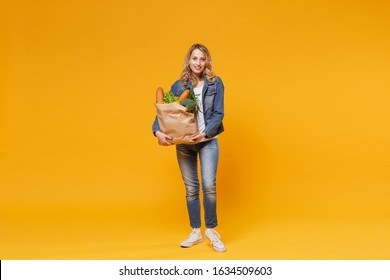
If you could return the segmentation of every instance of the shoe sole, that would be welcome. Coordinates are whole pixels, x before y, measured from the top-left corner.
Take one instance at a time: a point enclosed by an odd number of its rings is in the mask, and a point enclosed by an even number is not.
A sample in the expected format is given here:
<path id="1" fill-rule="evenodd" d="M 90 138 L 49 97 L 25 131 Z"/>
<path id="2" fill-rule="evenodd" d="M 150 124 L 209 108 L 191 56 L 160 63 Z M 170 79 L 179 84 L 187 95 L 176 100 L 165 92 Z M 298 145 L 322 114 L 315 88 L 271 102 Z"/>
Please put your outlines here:
<path id="1" fill-rule="evenodd" d="M 214 248 L 216 247 L 212 246 L 212 244 L 210 244 L 212 247 L 216 252 L 220 252 L 221 253 L 226 252 L 227 249 L 226 248 L 224 249 Z"/>
<path id="2" fill-rule="evenodd" d="M 179 245 L 183 248 L 189 248 L 202 242 L 204 240 L 201 239 L 199 240 L 198 240 L 188 245 L 185 245 L 181 244 Z"/>

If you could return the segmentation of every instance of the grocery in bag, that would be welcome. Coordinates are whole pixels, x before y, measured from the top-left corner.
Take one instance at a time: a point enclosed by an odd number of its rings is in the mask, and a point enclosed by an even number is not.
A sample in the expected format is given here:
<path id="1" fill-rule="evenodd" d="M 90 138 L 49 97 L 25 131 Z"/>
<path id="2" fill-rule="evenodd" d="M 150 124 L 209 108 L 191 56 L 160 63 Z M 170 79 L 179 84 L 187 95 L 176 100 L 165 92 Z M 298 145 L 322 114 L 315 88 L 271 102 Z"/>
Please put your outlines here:
<path id="1" fill-rule="evenodd" d="M 160 128 L 160 131 L 172 137 L 172 143 L 177 144 L 193 144 L 192 137 L 198 134 L 198 130 L 195 113 L 197 109 L 197 104 L 192 91 L 190 90 L 186 90 L 178 97 L 169 92 L 164 93 L 160 87 L 156 94 L 156 102 L 155 106 L 157 110 L 157 117 Z"/>

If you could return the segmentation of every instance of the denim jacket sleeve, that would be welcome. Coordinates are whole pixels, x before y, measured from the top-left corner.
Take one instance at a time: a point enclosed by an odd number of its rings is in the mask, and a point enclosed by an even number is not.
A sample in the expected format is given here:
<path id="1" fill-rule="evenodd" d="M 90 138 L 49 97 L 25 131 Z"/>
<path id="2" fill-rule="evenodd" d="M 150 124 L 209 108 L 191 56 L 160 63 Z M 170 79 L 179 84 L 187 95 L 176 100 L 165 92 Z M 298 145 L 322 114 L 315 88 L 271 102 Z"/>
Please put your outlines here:
<path id="1" fill-rule="evenodd" d="M 222 121 L 224 117 L 224 86 L 222 81 L 220 77 L 216 77 L 216 92 L 214 100 L 213 109 L 211 112 L 211 116 L 208 116 L 210 115 L 206 113 L 206 126 L 204 132 L 205 133 L 207 138 L 211 138 L 220 133 L 224 130 L 223 126 Z"/>
<path id="2" fill-rule="evenodd" d="M 179 80 L 178 79 L 171 87 L 170 92 L 171 92 L 176 96 L 180 96 L 183 91 L 190 88 L 190 82 L 189 82 L 185 85 Z"/>
<path id="3" fill-rule="evenodd" d="M 160 130 L 159 124 L 158 121 L 157 116 L 156 116 L 154 121 L 152 125 L 152 131 L 155 136 L 155 134 L 156 132 Z"/>

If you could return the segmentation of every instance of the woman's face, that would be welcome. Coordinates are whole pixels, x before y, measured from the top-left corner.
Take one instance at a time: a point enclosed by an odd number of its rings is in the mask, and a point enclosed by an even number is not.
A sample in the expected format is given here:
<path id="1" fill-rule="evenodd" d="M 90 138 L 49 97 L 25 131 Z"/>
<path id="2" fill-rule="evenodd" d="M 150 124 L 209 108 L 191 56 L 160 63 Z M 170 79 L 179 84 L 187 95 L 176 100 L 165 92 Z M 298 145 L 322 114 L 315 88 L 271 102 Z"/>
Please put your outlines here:
<path id="1" fill-rule="evenodd" d="M 201 76 L 205 68 L 206 64 L 206 57 L 203 53 L 203 52 L 198 49 L 194 49 L 191 54 L 190 61 L 190 68 L 194 74 L 198 75 L 196 76 Z"/>

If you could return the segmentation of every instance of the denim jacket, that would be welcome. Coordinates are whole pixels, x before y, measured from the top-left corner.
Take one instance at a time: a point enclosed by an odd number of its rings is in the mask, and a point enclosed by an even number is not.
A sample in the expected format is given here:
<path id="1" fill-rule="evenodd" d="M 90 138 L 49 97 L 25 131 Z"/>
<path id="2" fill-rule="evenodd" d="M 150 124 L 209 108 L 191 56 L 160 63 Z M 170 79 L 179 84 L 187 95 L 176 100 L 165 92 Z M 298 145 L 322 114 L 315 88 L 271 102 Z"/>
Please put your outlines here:
<path id="1" fill-rule="evenodd" d="M 206 138 L 211 138 L 223 132 L 224 130 L 222 121 L 224 116 L 224 86 L 222 80 L 217 76 L 215 76 L 215 82 L 209 82 L 205 77 L 204 79 L 205 83 L 204 84 L 202 93 L 203 101 L 203 111 L 205 123 L 205 128 L 204 133 L 206 134 Z M 181 81 L 177 80 L 172 86 L 170 91 L 176 96 L 179 96 L 184 90 L 188 89 L 192 86 L 189 80 L 186 85 L 183 85 Z M 160 130 L 157 118 L 157 116 L 152 126 L 153 133 Z"/>

